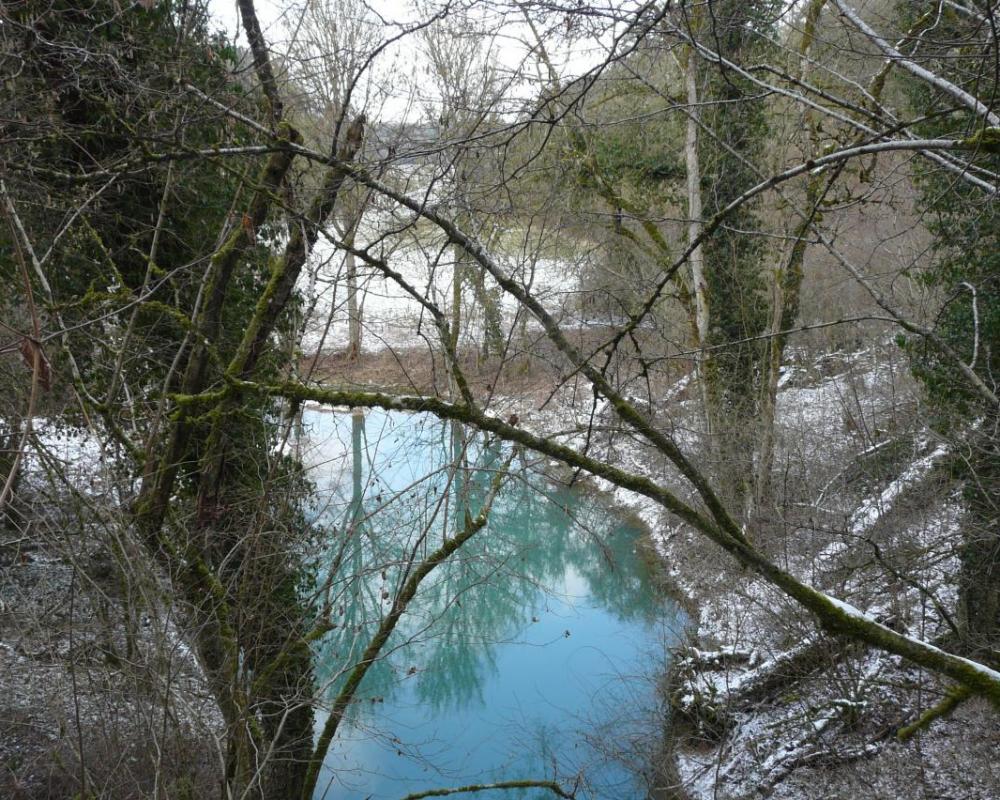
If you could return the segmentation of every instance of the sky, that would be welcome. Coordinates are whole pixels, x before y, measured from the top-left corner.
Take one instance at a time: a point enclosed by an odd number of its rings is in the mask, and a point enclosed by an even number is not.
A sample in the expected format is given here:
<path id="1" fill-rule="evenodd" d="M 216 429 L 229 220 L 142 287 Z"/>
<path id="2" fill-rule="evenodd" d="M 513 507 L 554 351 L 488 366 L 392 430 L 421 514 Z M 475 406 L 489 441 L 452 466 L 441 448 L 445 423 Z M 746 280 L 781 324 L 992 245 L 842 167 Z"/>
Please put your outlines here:
<path id="1" fill-rule="evenodd" d="M 209 0 L 209 7 L 213 15 L 224 28 L 231 34 L 237 29 L 238 13 L 237 0 Z M 282 7 L 289 5 L 271 0 L 258 0 L 255 4 L 260 22 L 266 33 L 276 24 L 282 13 Z"/>
<path id="2" fill-rule="evenodd" d="M 382 60 L 383 65 L 392 61 L 400 69 L 394 82 L 395 94 L 374 109 L 368 108 L 369 117 L 413 121 L 437 100 L 430 81 L 422 77 L 427 62 L 419 38 L 410 36 L 394 50 L 387 51 Z M 518 16 L 506 20 L 491 43 L 490 62 L 503 74 L 538 74 L 537 58 L 530 53 L 528 42 L 534 37 Z M 289 30 L 297 28 L 302 3 L 279 2 L 275 0 L 256 0 L 255 5 L 264 35 L 275 53 L 282 54 L 288 47 Z M 582 72 L 599 62 L 605 53 L 599 42 L 577 41 L 570 49 L 553 38 L 546 42 L 549 53 L 564 76 Z M 209 0 L 209 8 L 217 21 L 231 36 L 239 33 L 239 40 L 245 44 L 240 24 L 237 0 Z M 404 0 L 368 0 L 367 5 L 387 21 L 401 23 L 418 19 L 413 10 L 413 4 Z M 537 95 L 538 85 L 519 80 L 513 93 L 533 97 Z M 337 0 L 325 0 L 331 5 L 336 5 Z"/>

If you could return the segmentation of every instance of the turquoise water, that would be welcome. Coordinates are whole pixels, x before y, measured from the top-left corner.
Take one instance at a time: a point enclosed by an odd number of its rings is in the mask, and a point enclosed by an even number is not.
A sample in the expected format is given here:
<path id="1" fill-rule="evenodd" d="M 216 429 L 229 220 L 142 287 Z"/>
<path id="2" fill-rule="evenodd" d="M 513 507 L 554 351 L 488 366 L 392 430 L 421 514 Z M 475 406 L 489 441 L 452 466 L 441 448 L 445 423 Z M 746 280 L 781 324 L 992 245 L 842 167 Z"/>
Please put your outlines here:
<path id="1" fill-rule="evenodd" d="M 568 787 L 579 781 L 581 798 L 635 800 L 647 796 L 643 775 L 663 719 L 654 685 L 679 628 L 678 609 L 660 596 L 636 546 L 641 532 L 589 494 L 557 487 L 538 473 L 530 455 L 516 454 L 487 526 L 425 580 L 380 659 L 366 675 L 351 713 L 329 753 L 316 797 L 393 800 L 412 792 L 503 780 L 555 778 Z M 314 515 L 330 547 L 316 569 L 320 602 L 328 602 L 339 625 L 318 648 L 318 677 L 332 697 L 390 607 L 414 560 L 419 560 L 462 527 L 467 512 L 477 515 L 491 479 L 511 451 L 428 416 L 369 411 L 365 416 L 309 411 L 304 418 L 310 474 L 318 489 Z M 550 792 L 535 789 L 478 793 L 476 798 L 551 798 Z"/>

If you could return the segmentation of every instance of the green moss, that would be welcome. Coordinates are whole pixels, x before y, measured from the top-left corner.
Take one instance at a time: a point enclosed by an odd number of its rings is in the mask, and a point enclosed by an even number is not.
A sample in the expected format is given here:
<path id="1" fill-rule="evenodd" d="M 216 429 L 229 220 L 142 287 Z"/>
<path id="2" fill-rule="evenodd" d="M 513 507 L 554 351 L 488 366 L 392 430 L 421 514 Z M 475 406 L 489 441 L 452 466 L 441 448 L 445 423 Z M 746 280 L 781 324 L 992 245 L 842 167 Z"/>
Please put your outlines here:
<path id="1" fill-rule="evenodd" d="M 993 154 L 1000 154 L 1000 127 L 986 127 L 972 136 L 961 141 L 961 146 L 965 149 L 976 150 Z"/>
<path id="2" fill-rule="evenodd" d="M 920 731 L 929 726 L 931 722 L 950 713 L 965 700 L 972 696 L 973 692 L 968 686 L 960 685 L 948 690 L 943 700 L 923 713 L 914 722 L 899 729 L 896 734 L 899 741 L 907 741 Z"/>
<path id="3" fill-rule="evenodd" d="M 448 403 L 435 398 L 397 397 L 375 392 L 347 392 L 303 385 L 292 381 L 268 385 L 229 377 L 228 384 L 243 393 L 285 398 L 299 402 L 310 400 L 330 406 L 368 407 L 430 413 L 444 419 L 458 420 L 602 477 L 621 487 L 635 491 L 654 500 L 692 526 L 812 613 L 824 630 L 904 657 L 916 664 L 951 678 L 1000 707 L 1000 680 L 980 665 L 898 633 L 872 619 L 862 616 L 802 582 L 770 561 L 749 543 L 720 508 L 710 517 L 697 510 L 660 485 L 643 476 L 633 474 L 591 458 L 571 448 L 486 415 L 473 406 Z M 624 418 L 635 417 L 636 413 L 619 399 L 616 404 Z M 704 481 L 703 476 L 688 465 L 694 480 Z M 194 405 L 203 397 L 183 398 Z"/>

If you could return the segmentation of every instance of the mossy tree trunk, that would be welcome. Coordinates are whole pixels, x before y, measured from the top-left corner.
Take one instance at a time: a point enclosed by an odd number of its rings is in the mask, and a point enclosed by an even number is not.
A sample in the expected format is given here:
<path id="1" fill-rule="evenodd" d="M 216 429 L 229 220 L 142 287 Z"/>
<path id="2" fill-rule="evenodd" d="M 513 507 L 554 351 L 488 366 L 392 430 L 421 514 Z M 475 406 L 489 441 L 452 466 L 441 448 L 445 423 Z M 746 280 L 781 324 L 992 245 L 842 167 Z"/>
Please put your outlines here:
<path id="1" fill-rule="evenodd" d="M 764 380 L 766 357 L 762 342 L 755 339 L 766 331 L 768 315 L 767 283 L 762 262 L 767 252 L 759 233 L 760 225 L 753 207 L 745 204 L 704 242 L 705 275 L 710 313 L 704 346 L 713 348 L 704 370 L 713 452 L 731 511 L 745 519 L 752 490 L 757 426 L 760 410 L 760 390 Z M 716 65 L 705 65 L 702 120 L 715 134 L 715 138 L 699 137 L 701 181 L 705 214 L 711 218 L 757 181 L 757 160 L 767 132 L 767 119 L 760 104 L 747 99 L 753 88 L 737 74 L 719 70 Z M 753 55 L 756 26 L 767 25 L 767 3 L 727 0 L 713 5 L 712 31 L 719 53 L 737 64 Z"/>
<path id="2" fill-rule="evenodd" d="M 995 437 L 976 437 L 967 466 L 965 493 L 967 511 L 963 520 L 963 542 L 960 550 L 959 595 L 959 621 L 970 653 L 1000 664 L 1000 563 L 1000 442 Z"/>

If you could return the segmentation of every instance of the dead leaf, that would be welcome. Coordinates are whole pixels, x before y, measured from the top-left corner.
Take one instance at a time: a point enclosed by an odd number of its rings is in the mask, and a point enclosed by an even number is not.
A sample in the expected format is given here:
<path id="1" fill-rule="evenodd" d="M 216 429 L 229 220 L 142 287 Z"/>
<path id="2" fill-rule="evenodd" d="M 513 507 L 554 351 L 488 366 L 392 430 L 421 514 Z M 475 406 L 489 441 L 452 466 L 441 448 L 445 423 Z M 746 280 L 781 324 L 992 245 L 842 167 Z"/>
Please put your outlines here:
<path id="1" fill-rule="evenodd" d="M 28 369 L 33 372 L 35 367 L 35 355 L 37 352 L 39 359 L 39 383 L 44 391 L 49 391 L 51 387 L 51 367 L 39 343 L 31 338 L 23 337 L 20 344 L 19 350 Z"/>

